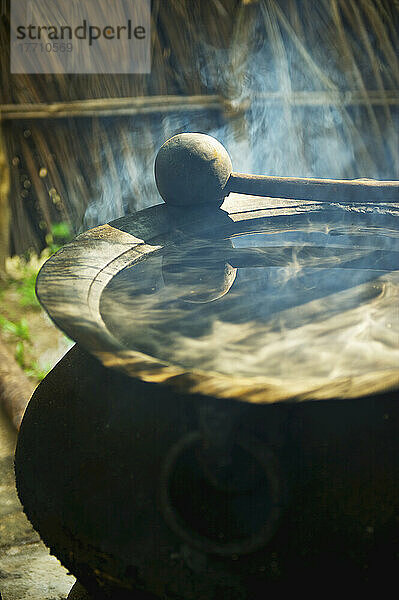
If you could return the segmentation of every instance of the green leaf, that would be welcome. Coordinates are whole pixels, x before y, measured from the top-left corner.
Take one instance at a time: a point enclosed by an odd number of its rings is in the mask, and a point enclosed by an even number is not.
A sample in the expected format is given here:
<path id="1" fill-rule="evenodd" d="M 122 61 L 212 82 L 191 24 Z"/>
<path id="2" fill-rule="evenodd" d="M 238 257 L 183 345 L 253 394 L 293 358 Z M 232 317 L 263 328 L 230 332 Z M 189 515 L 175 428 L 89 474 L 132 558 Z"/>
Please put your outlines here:
<path id="1" fill-rule="evenodd" d="M 25 318 L 21 318 L 21 320 L 20 321 L 16 323 L 17 329 L 17 336 L 23 340 L 28 341 L 30 341 L 30 335 L 29 326 L 27 321 Z"/>
<path id="2" fill-rule="evenodd" d="M 30 377 L 32 377 L 40 381 L 44 378 L 51 369 L 51 365 L 47 365 L 47 366 L 43 368 L 39 366 L 39 364 L 35 361 L 34 361 L 24 369 L 25 373 Z"/>
<path id="3" fill-rule="evenodd" d="M 22 306 L 35 308 L 39 308 L 40 306 L 36 296 L 35 288 L 37 273 L 33 272 L 28 275 L 23 281 L 18 289 L 18 292 L 20 296 L 20 300 L 19 301 Z"/>
<path id="4" fill-rule="evenodd" d="M 15 336 L 17 335 L 17 325 L 11 321 L 3 317 L 0 317 L 0 325 L 2 329 L 5 333 L 7 333 L 11 334 Z"/>
<path id="5" fill-rule="evenodd" d="M 69 225 L 65 222 L 61 222 L 59 223 L 52 224 L 51 229 L 51 233 L 54 238 L 58 238 L 60 240 L 64 240 L 66 241 L 71 238 L 71 231 Z"/>
<path id="6" fill-rule="evenodd" d="M 20 340 L 30 341 L 30 333 L 28 324 L 27 320 L 23 317 L 20 321 L 14 322 L 10 321 L 4 317 L 0 317 L 0 325 L 2 330 L 6 333 L 8 333 Z"/>
<path id="7" fill-rule="evenodd" d="M 23 341 L 19 341 L 17 344 L 15 351 L 15 358 L 17 362 L 21 367 L 22 368 L 24 368 L 25 362 L 25 350 Z"/>

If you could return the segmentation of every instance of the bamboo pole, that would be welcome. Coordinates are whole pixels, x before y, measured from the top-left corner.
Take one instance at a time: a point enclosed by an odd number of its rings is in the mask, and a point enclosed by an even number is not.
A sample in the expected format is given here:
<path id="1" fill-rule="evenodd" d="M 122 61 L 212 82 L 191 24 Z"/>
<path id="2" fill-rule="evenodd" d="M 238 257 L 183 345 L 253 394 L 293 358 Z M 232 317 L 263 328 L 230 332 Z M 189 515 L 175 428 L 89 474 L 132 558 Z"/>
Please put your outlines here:
<path id="1" fill-rule="evenodd" d="M 246 110 L 251 102 L 270 104 L 279 104 L 283 102 L 295 106 L 321 106 L 325 105 L 356 106 L 399 106 L 399 90 L 368 90 L 366 96 L 364 91 L 351 90 L 343 91 L 330 89 L 329 91 L 285 91 L 254 93 L 249 100 L 231 104 L 228 100 L 218 95 L 180 96 L 148 96 L 137 98 L 105 98 L 101 99 L 37 104 L 32 103 L 22 104 L 6 104 L 0 105 L 0 115 L 3 120 L 44 119 L 83 117 L 113 117 L 184 111 L 215 110 L 230 112 Z"/>
<path id="2" fill-rule="evenodd" d="M 213 95 L 195 96 L 149 96 L 130 98 L 106 98 L 102 99 L 36 104 L 18 104 L 0 105 L 0 113 L 3 119 L 63 118 L 80 117 L 127 116 L 149 114 L 160 112 L 209 110 L 222 110 L 224 102 L 221 97 Z"/>

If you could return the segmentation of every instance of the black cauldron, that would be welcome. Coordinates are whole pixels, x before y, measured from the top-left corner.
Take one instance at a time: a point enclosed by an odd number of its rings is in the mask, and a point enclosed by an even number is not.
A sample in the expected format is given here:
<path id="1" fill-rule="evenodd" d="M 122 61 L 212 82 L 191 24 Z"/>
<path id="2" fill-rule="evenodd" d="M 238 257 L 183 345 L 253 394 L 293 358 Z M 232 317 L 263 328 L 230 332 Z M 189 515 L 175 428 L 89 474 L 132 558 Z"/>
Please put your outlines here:
<path id="1" fill-rule="evenodd" d="M 81 234 L 46 262 L 37 280 L 38 297 L 56 324 L 77 342 L 36 389 L 23 419 L 16 454 L 17 489 L 28 517 L 50 549 L 95 598 L 154 598 L 195 600 L 264 598 L 267 593 L 296 585 L 308 589 L 319 581 L 366 583 L 395 580 L 399 549 L 399 337 L 398 208 L 395 204 L 345 203 L 324 203 L 239 196 L 227 199 L 221 209 L 205 202 L 198 205 L 161 204 Z"/>

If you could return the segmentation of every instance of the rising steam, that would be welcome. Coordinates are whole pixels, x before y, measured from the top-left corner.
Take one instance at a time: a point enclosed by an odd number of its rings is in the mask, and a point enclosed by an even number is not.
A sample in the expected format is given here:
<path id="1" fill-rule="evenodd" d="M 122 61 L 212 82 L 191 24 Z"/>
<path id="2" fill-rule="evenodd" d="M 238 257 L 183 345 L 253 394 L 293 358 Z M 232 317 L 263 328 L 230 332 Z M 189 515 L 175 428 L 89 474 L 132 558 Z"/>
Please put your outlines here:
<path id="1" fill-rule="evenodd" d="M 334 9 L 335 3 L 313 3 L 302 38 L 276 2 L 270 0 L 257 3 L 245 22 L 236 24 L 236 33 L 226 49 L 216 40 L 211 41 L 200 38 L 195 63 L 181 66 L 181 77 L 199 79 L 209 94 L 218 93 L 231 108 L 221 119 L 215 113 L 197 112 L 158 114 L 142 118 L 133 118 L 122 139 L 112 136 L 113 121 L 107 125 L 113 144 L 102 150 L 100 139 L 94 157 L 100 163 L 104 176 L 98 183 L 96 195 L 90 202 L 84 221 L 84 229 L 161 201 L 153 180 L 153 165 L 156 151 L 169 136 L 186 131 L 201 131 L 217 137 L 227 148 L 232 158 L 234 171 L 259 174 L 337 178 L 366 177 L 380 179 L 396 179 L 399 175 L 397 133 L 399 125 L 398 112 L 390 109 L 383 85 L 398 87 L 395 63 L 380 73 L 378 64 L 385 64 L 393 52 L 387 35 L 383 40 L 379 29 L 378 42 L 363 36 L 369 14 L 363 13 L 352 3 L 354 31 L 364 63 L 370 61 L 371 79 L 383 101 L 375 103 L 375 92 L 368 92 L 360 68 L 357 64 L 356 48 L 343 38 L 343 15 Z"/>

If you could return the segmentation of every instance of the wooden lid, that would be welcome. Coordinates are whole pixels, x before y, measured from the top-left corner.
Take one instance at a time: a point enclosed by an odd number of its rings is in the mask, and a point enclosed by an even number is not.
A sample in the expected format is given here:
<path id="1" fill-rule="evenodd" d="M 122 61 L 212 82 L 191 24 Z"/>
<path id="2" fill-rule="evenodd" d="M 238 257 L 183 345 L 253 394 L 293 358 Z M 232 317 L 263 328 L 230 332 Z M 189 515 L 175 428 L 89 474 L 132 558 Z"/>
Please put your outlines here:
<path id="1" fill-rule="evenodd" d="M 47 261 L 37 279 L 38 298 L 56 325 L 105 364 L 143 380 L 173 385 L 177 390 L 260 403 L 357 397 L 399 388 L 399 319 L 397 309 L 399 293 L 399 239 L 397 233 L 398 206 L 373 208 L 323 205 L 317 203 L 237 196 L 226 199 L 222 210 L 202 206 L 189 210 L 161 204 L 83 233 Z"/>

